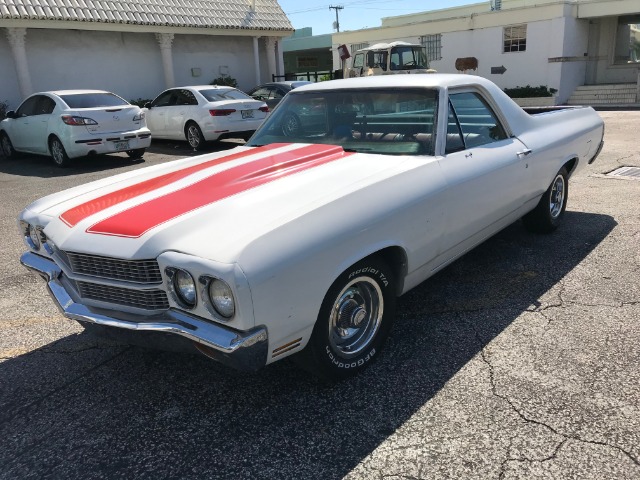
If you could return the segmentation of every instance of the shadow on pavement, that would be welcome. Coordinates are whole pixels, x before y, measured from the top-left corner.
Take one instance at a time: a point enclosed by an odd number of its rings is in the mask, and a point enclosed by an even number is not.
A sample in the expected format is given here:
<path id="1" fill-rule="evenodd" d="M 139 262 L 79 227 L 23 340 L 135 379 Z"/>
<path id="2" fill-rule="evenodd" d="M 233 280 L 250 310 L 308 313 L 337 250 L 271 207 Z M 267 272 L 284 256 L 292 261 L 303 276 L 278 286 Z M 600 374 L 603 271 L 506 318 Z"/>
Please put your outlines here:
<path id="1" fill-rule="evenodd" d="M 611 216 L 567 211 L 564 225 L 553 235 L 539 236 L 526 233 L 518 221 L 404 296 L 399 301 L 397 319 L 385 351 L 374 365 L 356 378 L 332 386 L 319 383 L 286 360 L 252 375 L 236 373 L 202 357 L 95 343 L 87 334 L 70 336 L 38 350 L 0 363 L 0 435 L 4 445 L 0 452 L 1 478 L 279 478 L 342 478 L 440 391 L 476 354 L 576 266 L 617 226 Z"/>
<path id="2" fill-rule="evenodd" d="M 146 163 L 145 158 L 131 159 L 124 152 L 73 159 L 69 167 L 61 168 L 55 165 L 50 157 L 30 154 L 19 154 L 14 158 L 9 159 L 0 155 L 0 173 L 30 177 L 51 178 L 72 176 L 79 174 L 92 173 L 113 170 L 113 174 L 121 173 L 122 169 L 132 168 Z M 181 158 L 228 150 L 245 144 L 243 140 L 230 139 L 218 142 L 209 142 L 202 151 L 195 151 L 185 142 L 178 142 L 159 140 L 154 140 L 146 153 L 156 154 Z"/>

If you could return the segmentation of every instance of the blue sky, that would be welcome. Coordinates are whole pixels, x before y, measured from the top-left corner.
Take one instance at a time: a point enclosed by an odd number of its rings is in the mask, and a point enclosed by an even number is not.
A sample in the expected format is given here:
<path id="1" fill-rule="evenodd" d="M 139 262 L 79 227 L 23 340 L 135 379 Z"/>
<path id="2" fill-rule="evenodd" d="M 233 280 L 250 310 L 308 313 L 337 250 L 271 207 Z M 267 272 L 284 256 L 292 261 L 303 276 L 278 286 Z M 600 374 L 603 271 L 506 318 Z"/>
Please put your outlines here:
<path id="1" fill-rule="evenodd" d="M 382 17 L 395 16 L 476 3 L 480 3 L 483 0 L 347 0 L 340 2 L 329 3 L 324 0 L 278 0 L 278 2 L 296 29 L 306 27 L 312 27 L 314 35 L 333 33 L 333 23 L 336 17 L 336 11 L 329 9 L 329 5 L 345 7 L 338 12 L 341 31 L 362 29 L 380 26 Z"/>

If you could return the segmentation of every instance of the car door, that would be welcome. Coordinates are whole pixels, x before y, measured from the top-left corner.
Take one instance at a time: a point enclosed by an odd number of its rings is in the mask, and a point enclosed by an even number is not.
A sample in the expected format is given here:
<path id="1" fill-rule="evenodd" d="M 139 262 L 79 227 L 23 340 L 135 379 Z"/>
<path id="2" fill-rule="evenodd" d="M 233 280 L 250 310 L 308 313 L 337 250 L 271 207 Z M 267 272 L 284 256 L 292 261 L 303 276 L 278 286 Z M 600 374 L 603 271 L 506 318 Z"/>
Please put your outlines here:
<path id="1" fill-rule="evenodd" d="M 45 95 L 38 95 L 35 111 L 30 120 L 31 126 L 30 130 L 31 140 L 30 142 L 33 146 L 35 152 L 47 154 L 49 150 L 48 145 L 48 136 L 53 112 L 56 106 L 55 100 Z"/>
<path id="2" fill-rule="evenodd" d="M 527 148 L 516 138 L 510 136 L 489 104 L 479 92 L 450 93 L 449 100 L 445 154 L 439 161 L 448 186 L 446 213 L 447 217 L 447 236 L 445 244 L 454 250 L 452 254 L 457 255 L 503 227 L 505 223 L 524 203 L 524 191 L 522 187 L 526 172 L 526 164 L 523 160 L 523 153 Z"/>
<path id="3" fill-rule="evenodd" d="M 35 124 L 34 117 L 37 110 L 38 98 L 37 94 L 26 99 L 19 107 L 16 112 L 16 117 L 12 122 L 11 135 L 10 137 L 15 149 L 21 151 L 35 151 L 33 147 L 32 129 Z"/>
<path id="4" fill-rule="evenodd" d="M 193 119 L 198 120 L 200 115 L 197 111 L 198 101 L 193 93 L 186 89 L 174 89 L 176 97 L 175 105 L 167 106 L 166 119 L 166 131 L 169 138 L 180 139 L 185 139 L 184 127 L 187 120 Z"/>
<path id="5" fill-rule="evenodd" d="M 176 104 L 177 96 L 174 90 L 167 90 L 154 99 L 146 115 L 147 126 L 154 137 L 162 137 L 166 135 L 166 118 L 169 107 Z"/>

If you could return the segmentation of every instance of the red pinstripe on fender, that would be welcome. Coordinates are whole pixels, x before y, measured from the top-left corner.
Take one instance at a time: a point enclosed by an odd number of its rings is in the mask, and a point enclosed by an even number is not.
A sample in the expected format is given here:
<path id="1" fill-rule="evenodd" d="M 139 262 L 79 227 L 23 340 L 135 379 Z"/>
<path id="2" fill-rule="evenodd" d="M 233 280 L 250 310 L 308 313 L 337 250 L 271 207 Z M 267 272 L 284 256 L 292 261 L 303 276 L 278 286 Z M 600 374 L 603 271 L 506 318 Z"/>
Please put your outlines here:
<path id="1" fill-rule="evenodd" d="M 151 229 L 180 216 L 223 199 L 284 177 L 349 156 L 352 153 L 345 153 L 341 147 L 330 145 L 309 145 L 297 149 L 281 152 L 230 168 L 175 191 L 132 207 L 103 220 L 90 227 L 86 232 L 91 233 L 135 238 L 139 237 Z"/>
<path id="2" fill-rule="evenodd" d="M 102 196 L 84 203 L 66 211 L 58 217 L 67 225 L 73 227 L 86 218 L 99 212 L 118 204 L 183 179 L 190 175 L 214 166 L 234 160 L 283 147 L 288 144 L 273 144 L 244 151 L 211 160 L 177 171 L 162 175 Z"/>

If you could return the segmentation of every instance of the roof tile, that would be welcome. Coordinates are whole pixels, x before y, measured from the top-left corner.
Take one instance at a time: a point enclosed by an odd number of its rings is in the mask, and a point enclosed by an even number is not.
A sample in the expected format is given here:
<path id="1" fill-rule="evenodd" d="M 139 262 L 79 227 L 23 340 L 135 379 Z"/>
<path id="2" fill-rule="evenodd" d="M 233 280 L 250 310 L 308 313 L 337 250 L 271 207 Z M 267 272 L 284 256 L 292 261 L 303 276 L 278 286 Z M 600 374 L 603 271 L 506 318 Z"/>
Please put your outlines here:
<path id="1" fill-rule="evenodd" d="M 84 0 L 0 0 L 0 18 L 8 18 L 62 21 L 67 20 L 127 23 L 133 23 L 145 25 L 155 25 L 160 24 L 175 27 L 233 28 L 271 30 L 293 30 L 293 27 L 276 0 L 255 0 L 256 8 L 255 12 L 250 12 L 250 0 L 209 1 L 205 0 L 139 0 L 135 3 L 126 1 Z"/>

